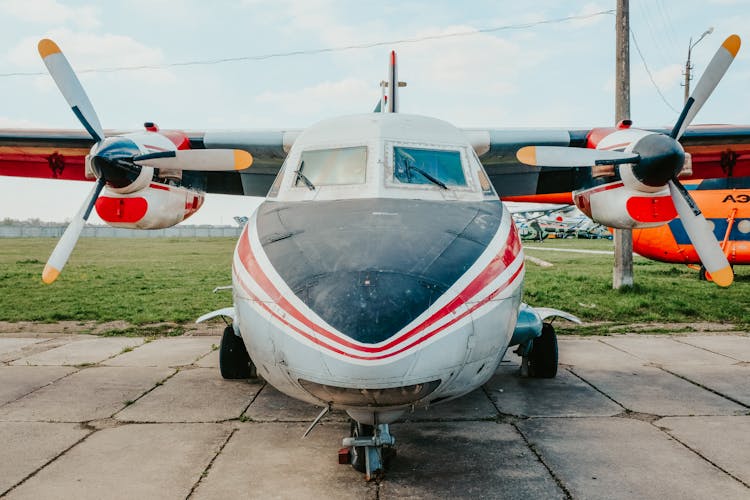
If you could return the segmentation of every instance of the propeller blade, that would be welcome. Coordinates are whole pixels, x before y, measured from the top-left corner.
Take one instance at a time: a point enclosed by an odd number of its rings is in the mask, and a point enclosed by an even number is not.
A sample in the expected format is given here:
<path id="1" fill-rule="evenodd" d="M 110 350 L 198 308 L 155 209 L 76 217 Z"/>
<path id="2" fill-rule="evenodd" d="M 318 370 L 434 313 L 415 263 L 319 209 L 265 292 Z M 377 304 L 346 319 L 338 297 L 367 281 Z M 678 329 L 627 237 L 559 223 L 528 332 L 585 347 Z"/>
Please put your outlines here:
<path id="1" fill-rule="evenodd" d="M 226 171 L 241 170 L 251 167 L 253 160 L 252 155 L 244 150 L 222 149 L 196 149 L 194 150 L 181 150 L 160 152 L 137 156 L 133 158 L 133 163 L 159 168 L 194 171 Z"/>
<path id="2" fill-rule="evenodd" d="M 626 163 L 634 163 L 639 161 L 640 156 L 636 154 L 594 149 L 553 146 L 527 146 L 518 150 L 516 156 L 521 163 L 534 166 L 553 167 L 559 167 L 563 168 Z"/>
<path id="3" fill-rule="evenodd" d="M 54 41 L 47 39 L 42 39 L 38 45 L 38 51 L 57 86 L 79 120 L 96 142 L 101 141 L 105 136 L 97 115 L 84 89 L 68 61 Z"/>
<path id="4" fill-rule="evenodd" d="M 708 223 L 699 209 L 683 186 L 676 179 L 668 182 L 672 199 L 681 221 L 703 265 L 715 283 L 720 286 L 727 287 L 733 282 L 733 271 L 724 253 Z"/>
<path id="5" fill-rule="evenodd" d="M 671 133 L 672 137 L 679 140 L 698 112 L 710 96 L 735 58 L 740 48 L 741 42 L 740 37 L 736 35 L 730 35 L 723 43 L 711 60 L 695 88 L 691 96 L 686 103 Z"/>
<path id="6" fill-rule="evenodd" d="M 51 284 L 57 279 L 73 250 L 82 231 L 84 225 L 99 195 L 105 184 L 104 179 L 98 179 L 94 187 L 79 210 L 72 222 L 69 224 L 53 251 L 48 260 L 43 271 L 42 279 L 45 284 Z"/>

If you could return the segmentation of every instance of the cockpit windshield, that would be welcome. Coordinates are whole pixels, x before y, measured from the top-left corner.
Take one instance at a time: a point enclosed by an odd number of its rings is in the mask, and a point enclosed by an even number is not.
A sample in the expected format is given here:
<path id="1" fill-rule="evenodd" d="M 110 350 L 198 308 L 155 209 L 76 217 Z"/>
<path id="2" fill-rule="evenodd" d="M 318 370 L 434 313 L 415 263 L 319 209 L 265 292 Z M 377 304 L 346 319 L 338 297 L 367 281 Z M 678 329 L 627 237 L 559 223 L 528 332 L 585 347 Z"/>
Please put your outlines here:
<path id="1" fill-rule="evenodd" d="M 299 174 L 295 182 L 296 187 L 332 185 L 360 184 L 366 182 L 367 147 L 363 146 L 357 147 L 302 151 L 300 165 L 298 170 Z"/>
<path id="2" fill-rule="evenodd" d="M 446 190 L 451 186 L 467 186 L 461 162 L 461 156 L 459 151 L 427 149 L 419 148 L 394 147 L 394 177 L 399 183 L 418 184 L 434 184 Z"/>

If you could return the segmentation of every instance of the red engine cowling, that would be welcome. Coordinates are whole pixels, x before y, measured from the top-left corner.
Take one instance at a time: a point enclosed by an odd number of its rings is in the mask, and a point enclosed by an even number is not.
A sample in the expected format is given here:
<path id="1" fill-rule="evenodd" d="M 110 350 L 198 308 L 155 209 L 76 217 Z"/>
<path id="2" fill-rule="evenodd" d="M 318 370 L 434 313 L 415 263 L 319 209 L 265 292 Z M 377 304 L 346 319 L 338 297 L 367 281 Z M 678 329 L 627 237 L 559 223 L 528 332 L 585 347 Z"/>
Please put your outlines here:
<path id="1" fill-rule="evenodd" d="M 616 179 L 613 166 L 594 167 L 591 172 L 595 178 L 611 181 L 586 189 L 576 191 L 572 194 L 574 202 L 578 208 L 595 221 L 610 227 L 627 229 L 655 227 L 666 223 L 678 216 L 664 178 L 653 179 L 645 178 L 637 165 L 621 164 L 618 169 L 620 179 Z M 591 148 L 629 152 L 637 152 L 638 145 L 662 137 L 652 132 L 630 128 L 630 122 L 623 122 L 616 128 L 593 129 L 587 139 L 587 146 Z M 688 155 L 685 162 L 689 162 Z"/>
<path id="2" fill-rule="evenodd" d="M 108 189 L 97 199 L 95 206 L 98 216 L 109 225 L 116 227 L 139 229 L 160 229 L 173 226 L 188 218 L 200 208 L 204 201 L 204 194 L 186 188 L 151 182 L 147 187 L 131 193 L 115 193 Z"/>

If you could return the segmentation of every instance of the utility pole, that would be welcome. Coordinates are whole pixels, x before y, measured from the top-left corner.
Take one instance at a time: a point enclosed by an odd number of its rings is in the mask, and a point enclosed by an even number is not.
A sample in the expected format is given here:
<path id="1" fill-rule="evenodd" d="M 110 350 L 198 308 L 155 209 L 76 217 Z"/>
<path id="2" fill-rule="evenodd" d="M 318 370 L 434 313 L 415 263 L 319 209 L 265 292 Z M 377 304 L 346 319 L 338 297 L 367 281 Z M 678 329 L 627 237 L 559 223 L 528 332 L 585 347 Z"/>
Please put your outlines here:
<path id="1" fill-rule="evenodd" d="M 714 28 L 710 26 L 694 43 L 692 40 L 692 36 L 690 39 L 688 53 L 685 68 L 685 74 L 684 72 L 685 80 L 684 85 L 685 89 L 684 94 L 684 102 L 686 103 L 690 96 L 690 84 L 692 67 L 691 62 L 691 52 L 694 47 L 705 37 L 713 32 Z"/>
<path id="2" fill-rule="evenodd" d="M 629 14 L 629 0 L 617 0 L 616 23 L 616 72 L 615 119 L 616 123 L 630 119 L 630 97 Z M 614 229 L 614 248 L 615 254 L 613 272 L 613 289 L 619 289 L 633 286 L 633 252 L 632 231 L 628 229 Z"/>

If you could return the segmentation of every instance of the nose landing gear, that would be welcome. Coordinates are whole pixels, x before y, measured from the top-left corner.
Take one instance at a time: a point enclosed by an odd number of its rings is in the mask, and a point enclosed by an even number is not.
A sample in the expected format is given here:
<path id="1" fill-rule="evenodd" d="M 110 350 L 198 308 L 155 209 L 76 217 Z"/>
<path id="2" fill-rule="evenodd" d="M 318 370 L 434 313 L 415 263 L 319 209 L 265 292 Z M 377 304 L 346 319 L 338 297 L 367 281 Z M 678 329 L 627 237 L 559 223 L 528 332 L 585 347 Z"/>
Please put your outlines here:
<path id="1" fill-rule="evenodd" d="M 395 438 L 389 433 L 389 424 L 381 424 L 374 426 L 352 421 L 350 437 L 343 439 L 343 445 L 348 451 L 349 462 L 355 470 L 365 474 L 365 479 L 369 481 L 382 476 L 387 463 L 395 454 Z"/>

